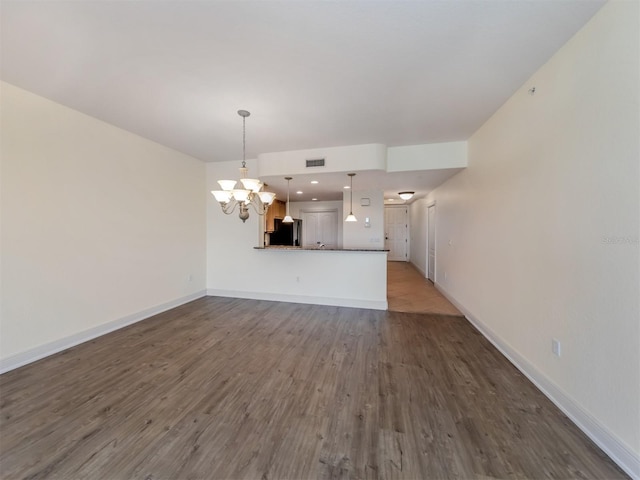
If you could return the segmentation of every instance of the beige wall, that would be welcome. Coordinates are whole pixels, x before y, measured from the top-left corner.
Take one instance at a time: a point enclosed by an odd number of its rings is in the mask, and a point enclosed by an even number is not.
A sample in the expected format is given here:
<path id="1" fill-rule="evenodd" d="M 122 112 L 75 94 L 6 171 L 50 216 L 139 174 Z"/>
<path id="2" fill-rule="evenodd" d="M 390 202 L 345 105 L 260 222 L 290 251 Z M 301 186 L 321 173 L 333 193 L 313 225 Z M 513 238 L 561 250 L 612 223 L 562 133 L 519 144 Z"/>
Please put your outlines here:
<path id="1" fill-rule="evenodd" d="M 206 233 L 205 226 L 205 166 L 199 161 L 8 84 L 2 82 L 2 203 L 1 266 L 2 294 L 0 359 L 5 360 L 22 355 L 39 355 L 68 345 L 64 339 L 83 340 L 83 332 L 103 333 L 111 322 L 132 320 L 141 312 L 152 313 L 157 309 L 203 293 L 205 288 Z"/>
<path id="2" fill-rule="evenodd" d="M 469 167 L 437 189 L 429 198 L 437 204 L 437 277 L 439 284 L 498 345 L 515 360 L 618 460 L 640 476 L 640 416 L 639 211 L 639 73 L 638 2 L 608 2 L 606 6 L 469 139 Z M 550 350 L 553 338 L 561 341 L 561 357 L 554 356 Z M 535 95 L 527 93 L 535 85 Z"/>
<path id="3" fill-rule="evenodd" d="M 361 191 L 354 187 L 352 203 L 349 189 L 343 192 L 343 207 L 341 219 L 343 222 L 343 244 L 344 248 L 360 248 L 383 249 L 385 245 L 384 236 L 384 198 L 382 190 Z M 344 220 L 350 212 L 351 203 L 353 207 L 353 214 L 357 217 L 358 222 L 344 222 Z M 367 216 L 370 220 L 370 227 L 365 227 L 365 223 Z M 362 205 L 362 199 L 367 199 L 369 204 L 365 206 Z"/>
<path id="4" fill-rule="evenodd" d="M 423 198 L 415 201 L 409 205 L 410 227 L 410 261 L 426 278 L 428 275 L 428 257 L 427 253 L 428 245 L 428 208 L 429 202 Z"/>

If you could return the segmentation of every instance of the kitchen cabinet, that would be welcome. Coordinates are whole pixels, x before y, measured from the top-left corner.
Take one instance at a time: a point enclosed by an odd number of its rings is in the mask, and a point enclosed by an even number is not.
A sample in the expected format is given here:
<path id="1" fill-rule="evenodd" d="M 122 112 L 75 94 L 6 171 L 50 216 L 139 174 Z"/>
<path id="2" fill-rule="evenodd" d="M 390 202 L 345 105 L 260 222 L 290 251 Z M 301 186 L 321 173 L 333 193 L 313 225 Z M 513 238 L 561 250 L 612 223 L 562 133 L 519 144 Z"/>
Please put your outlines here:
<path id="1" fill-rule="evenodd" d="M 286 203 L 279 200 L 275 200 L 268 210 L 266 214 L 265 223 L 265 232 L 270 233 L 274 231 L 275 227 L 274 219 L 283 219 L 286 213 Z"/>
<path id="2" fill-rule="evenodd" d="M 275 218 L 282 219 L 286 216 L 286 202 L 282 201 L 277 201 L 276 211 L 275 214 Z"/>

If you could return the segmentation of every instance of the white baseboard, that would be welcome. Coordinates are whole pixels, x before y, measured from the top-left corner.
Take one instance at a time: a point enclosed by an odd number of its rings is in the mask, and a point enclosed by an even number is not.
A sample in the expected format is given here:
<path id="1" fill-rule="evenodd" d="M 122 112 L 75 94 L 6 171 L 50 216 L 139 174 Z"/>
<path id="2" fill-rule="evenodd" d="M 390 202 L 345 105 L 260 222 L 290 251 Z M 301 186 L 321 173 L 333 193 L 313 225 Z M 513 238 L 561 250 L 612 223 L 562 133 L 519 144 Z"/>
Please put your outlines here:
<path id="1" fill-rule="evenodd" d="M 489 327 L 478 319 L 461 304 L 440 284 L 436 282 L 435 287 L 465 315 L 466 319 L 473 325 L 523 374 L 594 442 L 622 469 L 635 480 L 640 480 L 640 456 L 619 439 L 606 427 L 585 410 L 574 400 L 566 394 L 526 359 L 494 333 Z"/>
<path id="2" fill-rule="evenodd" d="M 106 323 L 55 341 L 0 359 L 0 374 L 28 364 L 100 336 L 119 329 L 181 305 L 205 296 L 206 292 L 204 290 L 182 297 Z"/>
<path id="3" fill-rule="evenodd" d="M 250 292 L 230 290 L 212 289 L 207 289 L 207 295 L 212 296 L 216 296 L 260 300 L 277 301 L 293 303 L 313 304 L 357 308 L 381 310 L 388 310 L 388 300 L 380 301 L 353 299 L 326 297 L 280 294 L 257 292 Z"/>
<path id="4" fill-rule="evenodd" d="M 411 265 L 418 271 L 421 273 L 423 277 L 427 278 L 427 272 L 418 265 L 412 261 L 410 261 Z"/>

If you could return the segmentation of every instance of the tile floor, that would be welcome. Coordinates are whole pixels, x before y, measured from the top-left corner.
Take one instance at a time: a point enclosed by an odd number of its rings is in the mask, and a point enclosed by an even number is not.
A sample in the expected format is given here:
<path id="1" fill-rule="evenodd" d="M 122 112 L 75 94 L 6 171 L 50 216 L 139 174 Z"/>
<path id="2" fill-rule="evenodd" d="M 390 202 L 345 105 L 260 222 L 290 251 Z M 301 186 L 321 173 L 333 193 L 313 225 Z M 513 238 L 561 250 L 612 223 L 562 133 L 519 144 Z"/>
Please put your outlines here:
<path id="1" fill-rule="evenodd" d="M 409 262 L 387 262 L 387 286 L 388 310 L 399 312 L 427 313 L 462 316 L 461 312 L 442 295 L 435 287 L 432 282 L 428 280 Z"/>

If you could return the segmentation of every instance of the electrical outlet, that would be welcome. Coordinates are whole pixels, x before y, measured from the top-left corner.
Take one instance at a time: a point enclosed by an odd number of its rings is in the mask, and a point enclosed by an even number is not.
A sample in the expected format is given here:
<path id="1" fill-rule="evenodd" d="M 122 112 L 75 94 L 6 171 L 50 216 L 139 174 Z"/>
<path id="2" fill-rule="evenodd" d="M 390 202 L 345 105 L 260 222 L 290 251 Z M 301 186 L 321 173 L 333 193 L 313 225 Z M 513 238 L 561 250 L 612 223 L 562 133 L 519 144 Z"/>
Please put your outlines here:
<path id="1" fill-rule="evenodd" d="M 300 276 L 296 276 L 296 282 L 299 283 L 300 283 Z"/>
<path id="2" fill-rule="evenodd" d="M 187 281 L 190 282 L 194 281 L 193 280 L 193 275 L 191 274 L 190 273 L 187 277 Z"/>
<path id="3" fill-rule="evenodd" d="M 552 353 L 558 357 L 562 356 L 561 355 L 561 345 L 560 341 L 556 339 L 552 339 Z"/>

